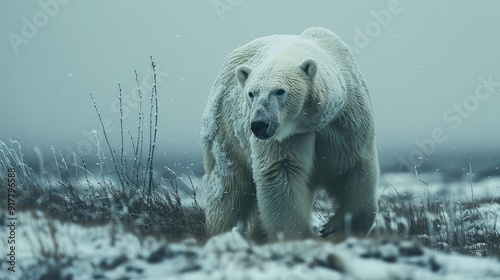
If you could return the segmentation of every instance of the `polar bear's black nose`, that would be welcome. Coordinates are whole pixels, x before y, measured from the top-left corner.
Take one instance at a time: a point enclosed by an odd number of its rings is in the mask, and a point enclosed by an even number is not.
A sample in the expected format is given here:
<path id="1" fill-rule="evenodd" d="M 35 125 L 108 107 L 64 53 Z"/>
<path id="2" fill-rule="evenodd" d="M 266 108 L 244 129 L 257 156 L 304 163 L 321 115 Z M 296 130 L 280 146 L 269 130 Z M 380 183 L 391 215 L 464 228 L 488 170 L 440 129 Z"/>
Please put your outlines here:
<path id="1" fill-rule="evenodd" d="M 255 136 L 260 139 L 265 139 L 269 138 L 267 131 L 269 127 L 269 124 L 264 122 L 259 121 L 257 122 L 252 122 L 251 125 L 251 129 Z"/>

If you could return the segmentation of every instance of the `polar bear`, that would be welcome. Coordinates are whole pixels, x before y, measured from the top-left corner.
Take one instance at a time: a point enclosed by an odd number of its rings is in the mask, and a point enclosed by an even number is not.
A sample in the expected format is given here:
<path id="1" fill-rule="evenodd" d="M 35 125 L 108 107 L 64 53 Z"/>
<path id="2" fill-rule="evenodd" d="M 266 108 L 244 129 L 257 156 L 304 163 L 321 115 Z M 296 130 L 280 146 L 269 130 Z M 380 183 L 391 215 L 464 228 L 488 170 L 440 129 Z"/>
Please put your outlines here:
<path id="1" fill-rule="evenodd" d="M 213 235 L 227 231 L 237 226 L 250 238 L 262 241 L 271 241 L 283 238 L 288 239 L 317 238 L 311 224 L 312 203 L 318 190 L 323 189 L 336 203 L 335 215 L 325 224 L 321 232 L 323 237 L 333 233 L 366 234 L 371 230 L 378 209 L 376 190 L 379 171 L 377 152 L 375 144 L 372 104 L 365 81 L 347 45 L 332 32 L 323 28 L 315 27 L 305 30 L 301 35 L 275 35 L 256 39 L 234 50 L 226 59 L 212 88 L 204 114 L 201 133 L 203 140 L 205 174 L 202 183 L 206 193 L 206 217 L 208 232 Z"/>

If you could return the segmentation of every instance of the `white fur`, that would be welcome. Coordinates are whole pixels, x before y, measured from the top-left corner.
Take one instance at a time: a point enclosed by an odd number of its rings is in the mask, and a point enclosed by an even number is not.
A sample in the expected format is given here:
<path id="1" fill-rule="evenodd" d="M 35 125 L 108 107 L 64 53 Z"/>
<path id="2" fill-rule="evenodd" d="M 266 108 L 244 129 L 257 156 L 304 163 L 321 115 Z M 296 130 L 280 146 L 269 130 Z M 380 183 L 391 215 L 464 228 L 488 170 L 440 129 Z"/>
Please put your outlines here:
<path id="1" fill-rule="evenodd" d="M 365 233 L 370 230 L 377 210 L 377 200 L 375 192 L 379 172 L 374 137 L 373 113 L 367 87 L 354 59 L 347 46 L 332 32 L 323 28 L 316 27 L 307 29 L 300 35 L 275 35 L 257 39 L 233 51 L 226 59 L 212 89 L 203 118 L 202 136 L 204 141 L 205 173 L 203 183 L 205 188 L 214 193 L 209 193 L 206 213 L 208 229 L 212 235 L 231 230 L 240 220 L 245 226 L 245 231 L 249 237 L 262 240 L 275 240 L 280 234 L 287 238 L 305 238 L 314 236 L 310 223 L 310 212 L 315 193 L 321 187 L 339 204 L 336 213 L 325 226 L 325 235 L 335 232 L 346 232 Z M 251 122 L 266 123 L 268 128 L 260 140 L 252 132 Z"/>

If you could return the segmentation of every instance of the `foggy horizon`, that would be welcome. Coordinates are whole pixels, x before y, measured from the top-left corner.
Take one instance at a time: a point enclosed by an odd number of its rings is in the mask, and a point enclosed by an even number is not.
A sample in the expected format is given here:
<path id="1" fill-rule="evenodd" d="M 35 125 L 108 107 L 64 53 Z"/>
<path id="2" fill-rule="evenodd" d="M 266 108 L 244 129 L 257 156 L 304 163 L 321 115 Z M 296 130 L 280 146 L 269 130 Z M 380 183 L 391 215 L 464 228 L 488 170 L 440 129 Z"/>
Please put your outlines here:
<path id="1" fill-rule="evenodd" d="M 382 1 L 335 3 L 324 1 L 308 2 L 304 1 L 259 3 L 247 1 L 179 2 L 151 1 L 147 2 L 43 0 L 34 2 L 1 2 L 0 81 L 2 89 L 0 140 L 17 150 L 17 144 L 11 144 L 10 139 L 20 142 L 25 158 L 34 169 L 39 169 L 37 151 L 42 151 L 45 168 L 53 168 L 52 147 L 67 160 L 72 158 L 73 152 L 84 157 L 89 165 L 96 160 L 96 142 L 92 132 L 96 130 L 102 140 L 102 127 L 89 94 L 93 96 L 106 125 L 112 146 L 118 149 L 121 145 L 120 132 L 119 82 L 122 89 L 125 145 L 129 157 L 132 149 L 128 130 L 136 139 L 139 102 L 134 70 L 137 70 L 146 124 L 143 129 L 148 129 L 152 76 L 150 54 L 156 63 L 159 118 L 155 163 L 157 170 L 166 164 L 175 171 L 200 174 L 202 157 L 200 143 L 201 117 L 212 85 L 226 56 L 234 49 L 256 38 L 276 34 L 299 34 L 310 26 L 322 26 L 333 31 L 351 47 L 369 88 L 375 113 L 376 139 L 382 171 L 411 171 L 412 165 L 427 171 L 440 170 L 466 175 L 469 161 L 479 175 L 500 175 L 500 67 L 500 37 L 492 35 L 500 25 L 500 3 L 485 1 Z M 108 147 L 102 142 L 103 150 L 109 155 Z"/>

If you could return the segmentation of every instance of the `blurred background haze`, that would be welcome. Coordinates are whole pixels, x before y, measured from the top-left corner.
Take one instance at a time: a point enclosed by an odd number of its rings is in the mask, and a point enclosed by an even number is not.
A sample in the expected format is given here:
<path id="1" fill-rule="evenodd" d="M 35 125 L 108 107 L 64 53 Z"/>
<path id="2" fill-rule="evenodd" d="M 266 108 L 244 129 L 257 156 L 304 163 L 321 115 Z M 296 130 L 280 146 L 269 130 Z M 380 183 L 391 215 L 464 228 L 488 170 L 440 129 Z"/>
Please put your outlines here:
<path id="1" fill-rule="evenodd" d="M 97 1 L 41 0 L 37 1 L 0 1 L 0 96 L 0 140 L 9 144 L 9 139 L 19 141 L 26 159 L 31 162 L 34 169 L 39 165 L 36 150 L 40 150 L 47 169 L 54 162 L 51 146 L 69 160 L 74 152 L 91 161 L 97 152 L 92 130 L 101 132 L 101 126 L 88 93 L 92 94 L 106 123 L 112 144 L 119 148 L 119 122 L 118 83 L 122 86 L 124 125 L 135 136 L 137 132 L 138 103 L 134 73 L 137 69 L 140 84 L 143 88 L 145 116 L 149 117 L 150 90 L 152 79 L 149 56 L 152 55 L 157 67 L 158 82 L 159 126 L 155 167 L 167 165 L 176 172 L 199 175 L 202 171 L 201 139 L 199 135 L 202 115 L 210 89 L 227 54 L 234 49 L 258 37 L 276 34 L 299 34 L 310 26 L 322 26 L 333 31 L 351 46 L 370 89 L 374 107 L 380 162 L 383 171 L 413 171 L 413 165 L 424 171 L 442 171 L 452 178 L 467 175 L 469 161 L 479 178 L 500 173 L 500 1 L 391 1 L 256 1 L 234 0 L 204 1 Z M 125 141 L 130 148 L 130 138 L 126 134 Z"/>

